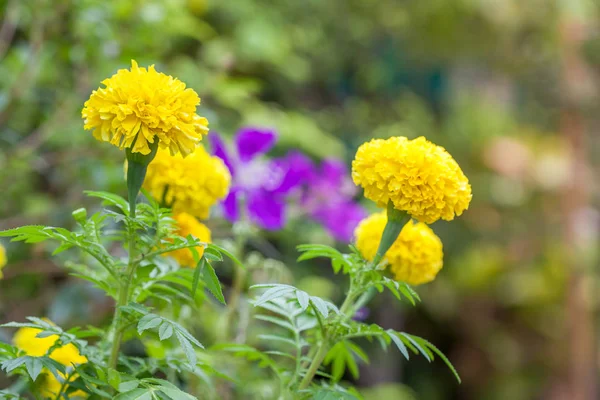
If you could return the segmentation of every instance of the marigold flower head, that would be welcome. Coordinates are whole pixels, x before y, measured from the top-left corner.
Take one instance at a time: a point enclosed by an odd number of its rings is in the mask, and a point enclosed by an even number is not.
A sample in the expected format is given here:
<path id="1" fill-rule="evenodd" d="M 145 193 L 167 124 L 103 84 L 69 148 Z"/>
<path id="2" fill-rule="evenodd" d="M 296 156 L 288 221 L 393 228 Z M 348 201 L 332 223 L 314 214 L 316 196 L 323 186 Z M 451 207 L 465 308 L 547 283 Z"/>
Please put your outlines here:
<path id="1" fill-rule="evenodd" d="M 159 148 L 168 148 L 173 155 L 180 153 L 185 156 L 191 153 L 208 130 L 208 120 L 196 114 L 196 108 L 200 103 L 200 98 L 194 90 L 186 87 L 184 83 L 175 78 L 156 71 L 153 65 L 148 68 L 140 68 L 133 59 L 131 70 L 121 69 L 111 77 L 101 82 L 106 86 L 92 92 L 82 111 L 86 130 L 93 130 L 93 134 L 96 139 L 110 143 L 121 148 L 131 148 L 131 152 L 146 155 L 151 152 L 149 145 L 158 141 Z"/>
<path id="2" fill-rule="evenodd" d="M 6 251 L 4 247 L 0 244 L 0 279 L 4 277 L 3 276 L 2 270 L 3 268 L 7 263 Z"/>
<path id="3" fill-rule="evenodd" d="M 416 223 L 411 220 L 403 228 L 399 236 L 386 253 L 384 258 L 396 280 L 416 285 L 433 281 L 443 265 L 443 248 L 441 240 L 426 224 L 418 222 Z M 387 221 L 386 212 L 380 212 L 372 215 L 363 220 L 357 227 L 355 231 L 356 245 L 364 258 L 370 261 L 374 259 Z"/>
<path id="4" fill-rule="evenodd" d="M 211 232 L 207 226 L 200 222 L 192 215 L 185 213 L 178 213 L 173 218 L 175 219 L 177 228 L 176 232 L 179 236 L 186 237 L 190 235 L 203 242 L 207 243 L 211 243 Z M 188 248 L 184 248 L 165 254 L 176 259 L 181 266 L 193 268 L 196 267 L 196 262 L 192 251 Z M 200 257 L 204 252 L 204 246 L 197 246 L 195 249 Z"/>
<path id="5" fill-rule="evenodd" d="M 422 137 L 412 140 L 402 137 L 394 137 L 387 139 L 374 139 L 360 146 L 352 164 L 352 177 L 354 182 L 364 188 L 364 196 L 376 202 L 381 207 L 385 207 L 390 200 L 396 209 L 404 211 L 421 222 L 432 223 L 440 219 L 451 220 L 467 209 L 472 197 L 471 188 L 466 177 L 454 159 L 443 147 L 435 145 Z"/>
<path id="6" fill-rule="evenodd" d="M 23 327 L 16 332 L 13 338 L 14 345 L 28 355 L 38 357 L 46 355 L 52 346 L 54 346 L 59 337 L 58 335 L 52 335 L 45 337 L 36 337 L 42 330 L 34 328 Z M 70 343 L 66 345 L 55 349 L 48 355 L 52 359 L 67 367 L 72 367 L 73 364 L 80 364 L 87 363 L 87 358 L 81 354 L 74 344 Z M 43 370 L 42 396 L 50 398 L 54 398 L 62 387 L 62 383 L 49 371 Z M 76 397 L 88 397 L 83 391 L 78 391 L 72 394 Z"/>
<path id="7" fill-rule="evenodd" d="M 154 160 L 149 164 L 143 187 L 147 189 L 156 199 L 161 200 L 172 207 L 175 213 L 186 212 L 202 219 L 208 218 L 210 207 L 228 195 L 231 178 L 230 172 L 221 159 L 207 153 L 203 146 L 199 145 L 189 156 L 184 158 L 180 155 L 171 156 L 167 150 L 159 150 Z"/>

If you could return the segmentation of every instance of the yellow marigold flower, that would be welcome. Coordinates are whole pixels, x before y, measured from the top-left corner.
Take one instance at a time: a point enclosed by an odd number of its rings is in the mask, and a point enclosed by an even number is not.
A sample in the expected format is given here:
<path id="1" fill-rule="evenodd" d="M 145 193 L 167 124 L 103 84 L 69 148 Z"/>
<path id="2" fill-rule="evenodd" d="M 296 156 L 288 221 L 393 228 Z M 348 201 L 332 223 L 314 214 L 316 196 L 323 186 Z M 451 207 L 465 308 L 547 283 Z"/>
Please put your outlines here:
<path id="1" fill-rule="evenodd" d="M 99 140 L 108 142 L 121 148 L 131 148 L 131 152 L 146 155 L 151 152 L 149 145 L 157 140 L 160 148 L 168 148 L 173 155 L 180 153 L 185 156 L 191 153 L 208 130 L 208 120 L 196 114 L 196 108 L 200 103 L 200 99 L 196 92 L 174 77 L 157 72 L 152 64 L 148 69 L 140 68 L 133 59 L 131 70 L 121 69 L 114 75 L 101 83 L 106 86 L 93 91 L 82 112 L 86 130 L 93 130 L 94 137 Z"/>
<path id="2" fill-rule="evenodd" d="M 396 280 L 416 285 L 433 281 L 443 265 L 443 248 L 442 243 L 438 236 L 424 223 L 415 223 L 411 220 L 403 228 L 399 236 L 386 253 L 384 258 L 388 263 L 390 269 Z M 364 258 L 370 261 L 374 259 L 387 221 L 386 213 L 382 212 L 371 215 L 363 220 L 357 227 L 355 231 L 356 245 Z"/>
<path id="3" fill-rule="evenodd" d="M 390 199 L 396 209 L 406 212 L 421 222 L 432 223 L 440 219 L 451 220 L 467 209 L 472 197 L 471 188 L 466 177 L 454 159 L 443 147 L 435 145 L 422 137 L 412 140 L 402 137 L 394 137 L 387 139 L 374 139 L 360 146 L 352 164 L 352 177 L 355 184 L 362 186 L 366 197 L 374 201 L 381 207 L 385 207 Z"/>
<path id="4" fill-rule="evenodd" d="M 199 145 L 192 154 L 184 158 L 180 155 L 171 156 L 167 150 L 159 150 L 155 158 L 149 165 L 143 187 L 149 191 L 157 200 L 163 200 L 173 208 L 174 213 L 185 212 L 191 214 L 199 218 L 204 219 L 208 217 L 210 208 L 228 194 L 231 177 L 230 172 L 221 159 L 207 153 L 203 146 Z"/>
<path id="5" fill-rule="evenodd" d="M 211 242 L 211 232 L 208 227 L 189 214 L 185 213 L 179 213 L 174 216 L 177 225 L 177 229 L 176 233 L 180 236 L 185 237 L 191 235 L 202 242 L 209 243 Z M 193 268 L 197 266 L 192 252 L 189 248 L 176 250 L 166 254 L 176 259 L 181 266 Z M 202 256 L 204 252 L 204 246 L 199 246 L 194 249 L 198 252 L 198 256 Z"/>
<path id="6" fill-rule="evenodd" d="M 25 327 L 18 330 L 13 338 L 14 345 L 30 356 L 44 356 L 59 338 L 56 334 L 42 338 L 36 337 L 41 331 L 40 329 Z M 55 349 L 49 355 L 50 358 L 68 367 L 72 367 L 72 364 L 80 364 L 87 363 L 87 358 L 80 354 L 76 346 L 71 343 Z M 50 372 L 44 370 L 42 378 L 42 396 L 50 398 L 54 398 L 62 387 L 62 383 Z M 77 391 L 72 395 L 76 397 L 88 397 L 83 391 Z"/>
<path id="7" fill-rule="evenodd" d="M 4 247 L 0 244 L 0 279 L 4 277 L 3 276 L 2 270 L 3 268 L 7 263 L 6 251 Z"/>

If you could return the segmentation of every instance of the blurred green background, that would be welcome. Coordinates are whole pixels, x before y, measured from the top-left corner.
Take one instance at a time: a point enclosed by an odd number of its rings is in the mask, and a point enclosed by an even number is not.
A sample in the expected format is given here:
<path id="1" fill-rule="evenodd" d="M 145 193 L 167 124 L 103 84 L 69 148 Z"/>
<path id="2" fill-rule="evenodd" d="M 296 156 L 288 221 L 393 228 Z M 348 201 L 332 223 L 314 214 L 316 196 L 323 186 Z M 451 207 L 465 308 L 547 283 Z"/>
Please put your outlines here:
<path id="1" fill-rule="evenodd" d="M 420 0 L 377 1 L 357 0 L 236 0 L 0 0 L 0 230 L 26 224 L 72 225 L 71 210 L 93 203 L 81 194 L 86 188 L 124 193 L 123 154 L 112 146 L 99 144 L 84 128 L 79 112 L 92 90 L 119 68 L 128 68 L 131 58 L 183 80 L 203 97 L 199 113 L 209 118 L 211 131 L 229 135 L 245 123 L 275 127 L 281 136 L 276 153 L 297 147 L 317 159 L 336 156 L 350 162 L 359 143 L 374 137 L 424 135 L 453 154 L 472 183 L 474 196 L 470 209 L 456 221 L 436 223 L 433 228 L 444 241 L 445 267 L 435 282 L 418 288 L 424 303 L 416 308 L 400 306 L 384 296 L 372 304 L 370 318 L 386 327 L 406 330 L 429 339 L 448 355 L 464 378 L 458 386 L 441 362 L 403 361 L 397 353 L 380 354 L 374 345 L 370 365 L 364 367 L 358 384 L 367 399 L 597 399 L 598 323 L 598 192 L 600 41 L 599 4 L 592 0 Z M 27 315 L 47 315 L 61 324 L 92 323 L 112 306 L 101 296 L 66 276 L 44 246 L 33 247 L 4 242 L 10 259 L 0 286 L 0 321 L 21 320 Z M 292 267 L 307 290 L 340 297 L 343 287 L 308 275 L 301 264 Z M 290 229 L 270 238 L 280 251 L 279 258 L 294 265 L 297 232 Z M 303 242 L 328 240 L 318 229 L 306 229 L 299 235 Z"/>

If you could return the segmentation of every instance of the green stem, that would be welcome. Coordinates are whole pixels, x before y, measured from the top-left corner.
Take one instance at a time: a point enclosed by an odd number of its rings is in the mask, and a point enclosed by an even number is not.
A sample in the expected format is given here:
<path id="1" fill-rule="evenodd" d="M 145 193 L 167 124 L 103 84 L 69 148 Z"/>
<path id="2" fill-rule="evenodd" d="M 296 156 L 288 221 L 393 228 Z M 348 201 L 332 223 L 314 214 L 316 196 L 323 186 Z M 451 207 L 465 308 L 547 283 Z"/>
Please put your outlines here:
<path id="1" fill-rule="evenodd" d="M 322 342 L 317 351 L 304 377 L 299 386 L 299 390 L 306 389 L 309 385 L 320 367 L 329 349 L 329 333 L 325 330 L 322 329 Z M 353 307 L 353 302 L 356 297 L 354 280 L 351 280 L 348 293 L 340 309 L 340 313 L 343 319 L 351 318 L 352 315 L 346 313 Z M 317 311 L 317 317 L 319 317 Z"/>
<path id="2" fill-rule="evenodd" d="M 304 377 L 299 386 L 299 390 L 306 389 L 310 384 L 315 375 L 322 363 L 328 351 L 328 345 L 327 340 L 324 340 L 314 357 L 311 363 L 307 372 Z"/>
<path id="3" fill-rule="evenodd" d="M 121 307 L 126 306 L 129 302 L 129 295 L 130 287 L 135 271 L 136 264 L 134 260 L 135 258 L 135 233 L 132 226 L 129 233 L 129 260 L 126 273 L 123 280 L 120 281 L 119 292 L 114 314 L 112 329 L 112 335 L 108 336 L 112 338 L 112 344 L 109 362 L 109 366 L 114 369 L 117 367 L 119 351 L 123 335 L 123 330 L 121 329 L 122 321 L 122 314 Z"/>

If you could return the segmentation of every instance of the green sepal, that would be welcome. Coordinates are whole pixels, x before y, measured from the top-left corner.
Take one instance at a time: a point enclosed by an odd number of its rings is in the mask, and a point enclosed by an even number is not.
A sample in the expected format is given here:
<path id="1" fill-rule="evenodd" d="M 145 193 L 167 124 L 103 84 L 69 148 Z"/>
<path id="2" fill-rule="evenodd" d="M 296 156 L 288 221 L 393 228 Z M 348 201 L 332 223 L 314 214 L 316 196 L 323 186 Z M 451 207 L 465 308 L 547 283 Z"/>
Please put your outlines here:
<path id="1" fill-rule="evenodd" d="M 387 207 L 387 222 L 375 257 L 372 264 L 376 265 L 380 263 L 383 257 L 396 240 L 406 223 L 410 221 L 411 217 L 405 212 L 396 209 L 391 201 L 389 201 Z"/>
<path id="2" fill-rule="evenodd" d="M 148 165 L 155 158 L 158 147 L 158 139 L 153 142 L 149 144 L 150 149 L 150 153 L 146 155 L 132 152 L 130 147 L 126 149 L 127 165 L 127 176 L 128 198 L 130 210 L 130 217 L 135 218 L 135 208 L 137 197 L 143 184 L 146 174 Z"/>

